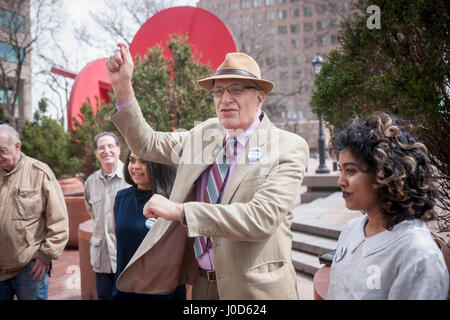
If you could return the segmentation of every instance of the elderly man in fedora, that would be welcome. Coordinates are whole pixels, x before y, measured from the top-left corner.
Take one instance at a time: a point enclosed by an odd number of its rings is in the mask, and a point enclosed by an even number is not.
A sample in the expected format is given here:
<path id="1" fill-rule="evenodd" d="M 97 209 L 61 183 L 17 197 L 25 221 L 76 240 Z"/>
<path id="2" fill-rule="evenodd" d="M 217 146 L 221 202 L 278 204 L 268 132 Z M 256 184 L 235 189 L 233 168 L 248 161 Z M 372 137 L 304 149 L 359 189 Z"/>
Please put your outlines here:
<path id="1" fill-rule="evenodd" d="M 297 299 L 296 274 L 291 261 L 291 226 L 293 211 L 307 163 L 309 152 L 306 142 L 300 136 L 276 128 L 261 110 L 265 98 L 275 84 L 261 78 L 260 68 L 254 59 L 243 53 L 227 53 L 225 60 L 212 77 L 197 81 L 200 87 L 209 91 L 214 98 L 217 118 L 210 119 L 185 132 L 156 132 L 146 123 L 134 94 L 132 86 L 133 61 L 128 49 L 122 43 L 106 63 L 117 105 L 110 116 L 125 138 L 132 151 L 144 159 L 177 166 L 177 173 L 170 199 L 155 194 L 144 207 L 144 216 L 158 219 L 117 281 L 118 290 L 155 294 L 173 291 L 181 283 L 193 283 L 192 299 Z"/>

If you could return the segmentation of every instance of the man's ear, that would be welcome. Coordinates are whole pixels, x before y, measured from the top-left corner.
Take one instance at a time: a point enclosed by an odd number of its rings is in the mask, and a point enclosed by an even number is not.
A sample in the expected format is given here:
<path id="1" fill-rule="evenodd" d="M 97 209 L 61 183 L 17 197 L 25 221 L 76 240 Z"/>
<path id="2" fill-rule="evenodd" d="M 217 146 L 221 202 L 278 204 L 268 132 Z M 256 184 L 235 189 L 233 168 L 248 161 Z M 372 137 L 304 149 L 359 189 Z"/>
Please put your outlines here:
<path id="1" fill-rule="evenodd" d="M 15 147 L 17 151 L 20 151 L 21 147 L 21 142 L 20 141 L 15 143 Z"/>
<path id="2" fill-rule="evenodd" d="M 261 109 L 263 103 L 265 99 L 265 92 L 262 90 L 258 90 L 257 99 L 258 105 Z"/>

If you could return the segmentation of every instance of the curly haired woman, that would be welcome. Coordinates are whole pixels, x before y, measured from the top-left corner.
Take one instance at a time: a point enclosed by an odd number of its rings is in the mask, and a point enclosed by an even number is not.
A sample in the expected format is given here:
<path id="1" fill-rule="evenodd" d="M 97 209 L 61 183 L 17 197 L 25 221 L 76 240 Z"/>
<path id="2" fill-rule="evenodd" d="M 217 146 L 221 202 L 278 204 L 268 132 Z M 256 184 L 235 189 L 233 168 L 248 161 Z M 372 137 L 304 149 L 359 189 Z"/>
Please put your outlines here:
<path id="1" fill-rule="evenodd" d="M 350 126 L 338 133 L 333 142 L 332 152 L 337 156 L 342 173 L 338 181 L 348 210 L 362 210 L 364 215 L 349 222 L 340 235 L 335 256 L 331 267 L 330 282 L 327 299 L 447 299 L 449 285 L 449 274 L 442 255 L 430 234 L 425 222 L 434 217 L 434 189 L 431 177 L 431 167 L 425 146 L 417 141 L 407 131 L 401 120 L 380 111 L 360 120 L 355 120 Z"/>

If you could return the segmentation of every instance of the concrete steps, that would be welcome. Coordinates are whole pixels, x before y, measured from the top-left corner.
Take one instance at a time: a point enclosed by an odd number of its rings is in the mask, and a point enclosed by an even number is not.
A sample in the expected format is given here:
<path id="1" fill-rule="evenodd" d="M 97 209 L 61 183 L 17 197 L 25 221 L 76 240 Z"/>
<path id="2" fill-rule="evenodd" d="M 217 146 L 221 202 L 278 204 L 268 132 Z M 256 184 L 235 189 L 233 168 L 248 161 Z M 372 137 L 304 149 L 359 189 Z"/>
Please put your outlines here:
<path id="1" fill-rule="evenodd" d="M 294 221 L 291 227 L 292 231 L 296 231 L 304 233 L 312 234 L 323 237 L 335 239 L 337 240 L 345 224 L 327 221 L 308 220 L 306 219 L 303 221 Z"/>
<path id="2" fill-rule="evenodd" d="M 294 211 L 293 223 L 291 228 L 293 236 L 292 243 L 292 261 L 295 268 L 298 272 L 314 275 L 323 265 L 319 263 L 318 256 L 322 254 L 336 249 L 338 236 L 348 221 L 360 215 L 360 213 L 346 209 L 341 192 L 336 192 L 325 198 L 318 198 L 306 204 L 300 204 Z"/>
<path id="3" fill-rule="evenodd" d="M 301 251 L 302 252 L 311 254 L 316 256 L 316 257 L 322 254 L 330 251 L 336 249 L 337 245 L 337 240 L 316 235 L 302 232 L 294 231 L 293 234 L 293 239 L 292 246 L 293 250 Z"/>
<path id="4" fill-rule="evenodd" d="M 320 264 L 318 259 L 317 256 L 299 251 L 295 250 L 293 250 L 291 255 L 293 264 L 296 271 L 308 274 L 313 276 L 323 265 Z"/>

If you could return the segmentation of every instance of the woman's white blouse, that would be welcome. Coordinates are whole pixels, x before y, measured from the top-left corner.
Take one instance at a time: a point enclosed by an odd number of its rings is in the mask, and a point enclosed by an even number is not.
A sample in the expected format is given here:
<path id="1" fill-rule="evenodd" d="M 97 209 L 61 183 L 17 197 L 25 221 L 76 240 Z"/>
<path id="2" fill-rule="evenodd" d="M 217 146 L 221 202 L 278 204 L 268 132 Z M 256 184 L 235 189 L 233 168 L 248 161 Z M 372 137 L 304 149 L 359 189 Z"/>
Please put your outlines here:
<path id="1" fill-rule="evenodd" d="M 366 215 L 349 222 L 340 235 L 335 256 L 331 267 L 330 282 L 327 299 L 356 299 L 360 300 L 375 299 L 447 299 L 449 287 L 449 274 L 442 254 L 430 234 L 424 222 L 418 219 L 404 221 L 398 224 L 390 231 L 386 230 L 366 239 L 364 232 L 364 227 L 368 219 Z"/>

